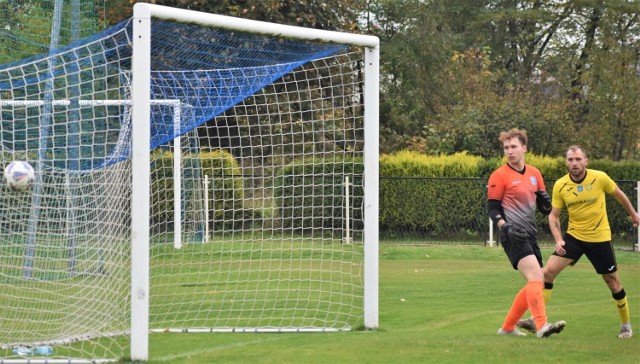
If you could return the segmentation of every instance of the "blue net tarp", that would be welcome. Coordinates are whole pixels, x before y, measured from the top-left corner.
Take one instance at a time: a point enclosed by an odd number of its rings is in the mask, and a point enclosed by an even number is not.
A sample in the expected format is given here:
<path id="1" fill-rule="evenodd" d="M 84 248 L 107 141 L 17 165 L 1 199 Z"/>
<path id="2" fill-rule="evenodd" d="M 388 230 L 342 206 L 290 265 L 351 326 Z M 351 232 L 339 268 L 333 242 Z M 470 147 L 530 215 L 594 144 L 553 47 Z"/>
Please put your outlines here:
<path id="1" fill-rule="evenodd" d="M 9 64 L 0 65 L 1 149 L 30 156 L 40 163 L 59 168 L 85 171 L 103 167 L 130 158 L 131 149 L 130 132 L 130 84 L 132 57 L 132 20 L 130 19 L 100 33 L 49 53 Z M 152 24 L 151 83 L 150 100 L 171 100 L 179 102 L 181 113 L 178 124 L 174 118 L 176 109 L 166 103 L 155 104 L 151 110 L 151 149 L 163 145 L 205 123 L 279 78 L 306 63 L 340 52 L 345 46 L 332 44 L 295 41 L 180 23 L 167 22 L 153 19 Z M 112 104 L 99 104 L 104 100 L 120 101 Z"/>

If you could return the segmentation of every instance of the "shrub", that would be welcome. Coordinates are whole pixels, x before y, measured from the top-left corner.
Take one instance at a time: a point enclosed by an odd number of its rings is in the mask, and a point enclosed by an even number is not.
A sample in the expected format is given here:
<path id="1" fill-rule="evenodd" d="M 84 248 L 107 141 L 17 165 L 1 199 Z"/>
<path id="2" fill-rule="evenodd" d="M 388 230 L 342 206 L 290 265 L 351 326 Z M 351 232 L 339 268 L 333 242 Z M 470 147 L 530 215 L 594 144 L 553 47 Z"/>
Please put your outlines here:
<path id="1" fill-rule="evenodd" d="M 243 178 L 238 164 L 231 154 L 220 149 L 208 152 L 194 153 L 187 153 L 182 156 L 183 166 L 183 182 L 187 184 L 195 180 L 202 181 L 205 175 L 209 176 L 209 217 L 213 222 L 213 227 L 232 226 L 239 223 L 243 223 L 248 219 L 259 218 L 259 212 L 245 209 L 243 203 L 244 194 L 243 185 Z M 173 169 L 173 153 L 167 151 L 152 157 L 151 181 L 152 187 L 151 205 L 152 223 L 168 225 L 173 221 L 173 190 L 174 186 Z M 199 190 L 199 186 L 191 186 L 183 185 L 183 194 L 193 193 Z M 201 195 L 197 193 L 189 198 L 196 199 L 202 199 Z M 194 204 L 202 206 L 201 200 Z"/>
<path id="2" fill-rule="evenodd" d="M 396 237 L 399 233 L 420 236 L 433 236 L 437 237 L 475 234 L 487 229 L 486 200 L 486 183 L 489 176 L 494 170 L 506 162 L 506 158 L 500 157 L 485 159 L 463 153 L 452 155 L 430 156 L 408 151 L 404 151 L 388 155 L 382 155 L 380 159 L 380 230 L 382 234 Z M 636 162 L 613 162 L 605 160 L 592 160 L 587 167 L 605 171 L 613 178 L 636 206 L 635 181 L 640 180 L 640 164 Z M 568 172 L 563 157 L 552 157 L 527 154 L 525 162 L 538 168 L 544 177 L 547 189 L 551 195 L 554 182 Z M 626 211 L 609 195 L 607 199 L 609 220 L 613 233 L 621 237 L 633 236 L 633 229 L 626 216 Z M 542 233 L 549 233 L 547 217 L 537 213 L 538 225 Z M 560 216 L 566 224 L 566 211 Z"/>
<path id="3" fill-rule="evenodd" d="M 318 232 L 322 234 L 335 230 L 341 233 L 344 223 L 343 216 L 345 201 L 344 185 L 345 177 L 349 177 L 352 184 L 350 196 L 357 196 L 351 201 L 351 206 L 362 206 L 362 181 L 363 167 L 361 158 L 305 158 L 293 162 L 281 168 L 274 183 L 274 200 L 281 226 L 300 233 Z M 362 212 L 360 208 L 353 208 L 353 221 L 362 221 Z M 361 229 L 361 226 L 353 226 L 354 229 Z"/>

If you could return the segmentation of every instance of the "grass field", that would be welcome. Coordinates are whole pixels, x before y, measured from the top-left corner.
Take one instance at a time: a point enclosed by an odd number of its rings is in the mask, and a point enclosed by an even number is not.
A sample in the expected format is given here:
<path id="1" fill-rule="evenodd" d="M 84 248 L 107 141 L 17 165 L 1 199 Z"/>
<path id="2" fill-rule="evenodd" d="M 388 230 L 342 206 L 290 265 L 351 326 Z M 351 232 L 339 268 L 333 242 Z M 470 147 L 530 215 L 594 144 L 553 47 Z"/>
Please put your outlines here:
<path id="1" fill-rule="evenodd" d="M 628 294 L 636 336 L 629 340 L 616 339 L 619 320 L 610 292 L 586 259 L 562 273 L 556 282 L 555 290 L 547 310 L 550 321 L 567 320 L 567 328 L 561 333 L 543 341 L 530 335 L 524 338 L 496 336 L 496 332 L 502 322 L 514 296 L 524 283 L 520 275 L 511 268 L 501 248 L 473 247 L 409 247 L 380 245 L 380 309 L 378 330 L 334 333 L 276 334 L 190 334 L 156 333 L 150 336 L 150 363 L 450 363 L 640 363 L 640 253 L 617 251 L 621 279 Z M 551 250 L 545 249 L 543 253 L 546 258 Z"/>

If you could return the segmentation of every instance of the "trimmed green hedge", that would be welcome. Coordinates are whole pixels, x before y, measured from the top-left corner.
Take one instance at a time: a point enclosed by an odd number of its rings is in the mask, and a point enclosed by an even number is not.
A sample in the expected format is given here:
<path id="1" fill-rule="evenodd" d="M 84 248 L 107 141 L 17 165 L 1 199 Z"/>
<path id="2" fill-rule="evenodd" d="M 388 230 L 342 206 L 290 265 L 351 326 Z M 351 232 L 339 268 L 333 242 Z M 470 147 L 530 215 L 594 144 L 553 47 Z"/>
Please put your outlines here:
<path id="1" fill-rule="evenodd" d="M 441 236 L 445 232 L 449 235 L 466 236 L 480 234 L 479 227 L 486 226 L 486 183 L 490 174 L 497 168 L 506 162 L 505 158 L 485 159 L 465 153 L 458 153 L 453 155 L 429 156 L 409 151 L 380 156 L 380 231 L 387 236 L 394 236 L 394 233 Z M 613 178 L 636 206 L 635 184 L 640 178 L 640 162 L 615 162 L 604 160 L 594 160 L 589 163 L 588 168 L 603 170 Z M 555 181 L 567 173 L 564 158 L 527 154 L 526 162 L 537 167 L 545 179 L 547 190 L 551 193 Z M 609 218 L 612 229 L 618 236 L 633 237 L 633 227 L 628 222 L 626 212 L 614 198 L 608 196 L 607 201 Z M 548 232 L 547 218 L 538 213 L 538 225 L 542 233 Z"/>
<path id="2" fill-rule="evenodd" d="M 483 158 L 470 155 L 465 152 L 451 155 L 431 156 L 409 151 L 402 151 L 391 155 L 382 155 L 380 158 L 380 176 L 389 177 L 477 177 L 479 170 L 479 164 Z"/>
<path id="3" fill-rule="evenodd" d="M 449 238 L 482 239 L 487 229 L 486 198 L 486 182 L 492 172 L 506 162 L 505 158 L 485 159 L 465 153 L 451 155 L 431 156 L 408 151 L 380 156 L 380 230 L 383 235 L 392 237 L 397 233 Z M 350 189 L 353 227 L 356 231 L 362 230 L 363 163 L 361 158 L 317 158 L 299 159 L 277 170 L 272 191 L 274 216 L 267 226 L 280 227 L 302 233 L 341 233 L 344 226 L 344 182 L 347 175 L 351 183 Z M 260 211 L 249 208 L 244 199 L 243 178 L 240 167 L 231 154 L 218 150 L 183 157 L 185 165 L 194 168 L 185 168 L 183 173 L 199 173 L 201 179 L 206 173 L 211 179 L 209 199 L 210 215 L 214 222 L 213 228 L 242 227 L 252 228 L 252 223 L 264 219 Z M 159 223 L 173 220 L 173 184 L 172 171 L 173 155 L 169 152 L 156 156 L 152 169 L 152 219 Z M 640 180 L 640 162 L 590 161 L 589 167 L 607 172 L 636 205 L 635 181 Z M 540 169 L 550 192 L 556 179 L 567 173 L 563 159 L 527 154 L 526 162 Z M 633 236 L 633 227 L 628 223 L 625 210 L 610 196 L 607 201 L 609 217 L 613 231 L 620 236 Z M 548 224 L 545 217 L 540 214 L 538 223 L 542 233 L 548 232 Z"/>
<path id="4" fill-rule="evenodd" d="M 446 236 L 450 238 L 458 237 L 462 238 L 479 237 L 482 232 L 476 228 L 486 223 L 486 180 L 474 178 L 416 177 L 392 177 L 382 179 L 380 185 L 380 229 L 386 236 L 393 237 L 397 235 L 413 234 L 440 237 Z"/>
<path id="5" fill-rule="evenodd" d="M 229 227 L 245 222 L 245 220 L 259 218 L 259 213 L 250 209 L 245 209 L 243 203 L 244 195 L 242 174 L 238 163 L 230 153 L 222 150 L 209 151 L 196 154 L 186 154 L 182 156 L 183 164 L 183 181 L 188 184 L 194 179 L 203 180 L 205 175 L 209 175 L 209 218 L 214 221 L 212 228 Z M 169 221 L 173 221 L 173 154 L 168 151 L 152 157 L 151 180 L 152 191 L 151 204 L 152 223 L 159 224 L 165 224 Z M 186 196 L 184 203 L 189 203 L 190 198 L 195 199 L 202 198 L 202 196 Z M 183 193 L 189 193 L 189 186 L 184 186 Z"/>
<path id="6" fill-rule="evenodd" d="M 274 200 L 281 227 L 302 233 L 317 232 L 323 233 L 334 230 L 341 232 L 344 224 L 343 216 L 345 201 L 344 185 L 345 177 L 350 176 L 351 190 L 350 196 L 354 196 L 351 202 L 352 206 L 357 207 L 362 206 L 362 185 L 363 163 L 361 158 L 336 158 L 332 159 L 306 158 L 286 165 L 279 171 L 274 184 Z M 353 208 L 354 215 L 352 221 L 362 221 L 362 208 Z M 352 226 L 359 230 L 362 226 Z"/>
<path id="7" fill-rule="evenodd" d="M 451 235 L 477 235 L 477 228 L 485 218 L 485 182 L 466 177 L 476 177 L 480 170 L 482 158 L 463 153 L 458 153 L 453 155 L 429 156 L 407 151 L 390 155 L 383 155 L 380 159 L 380 176 L 384 176 L 380 184 L 380 230 L 388 235 L 393 236 L 393 231 L 408 233 L 425 234 L 434 236 Z M 454 185 L 448 183 L 449 178 L 458 179 Z"/>

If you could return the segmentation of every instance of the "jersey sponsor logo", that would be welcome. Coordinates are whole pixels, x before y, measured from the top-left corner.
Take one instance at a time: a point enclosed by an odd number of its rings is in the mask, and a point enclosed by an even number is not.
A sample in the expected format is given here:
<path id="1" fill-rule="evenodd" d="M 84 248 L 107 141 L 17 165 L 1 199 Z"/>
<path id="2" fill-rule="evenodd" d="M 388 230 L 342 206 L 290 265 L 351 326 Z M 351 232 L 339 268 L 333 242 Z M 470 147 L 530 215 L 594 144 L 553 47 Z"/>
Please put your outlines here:
<path id="1" fill-rule="evenodd" d="M 567 202 L 567 207 L 573 206 L 574 205 L 578 205 L 588 203 L 593 203 L 597 201 L 598 200 L 594 198 L 594 199 L 579 200 L 571 202 Z"/>
<path id="2" fill-rule="evenodd" d="M 515 180 L 511 182 L 512 184 L 513 185 L 517 185 L 522 183 L 523 182 L 519 180 Z"/>
<path id="3" fill-rule="evenodd" d="M 532 185 L 537 186 L 537 180 L 535 176 L 530 176 L 529 178 Z"/>

